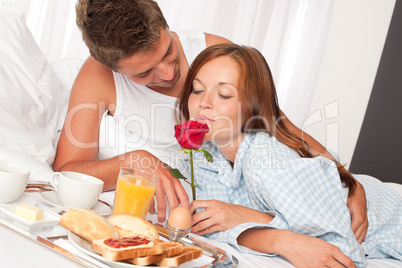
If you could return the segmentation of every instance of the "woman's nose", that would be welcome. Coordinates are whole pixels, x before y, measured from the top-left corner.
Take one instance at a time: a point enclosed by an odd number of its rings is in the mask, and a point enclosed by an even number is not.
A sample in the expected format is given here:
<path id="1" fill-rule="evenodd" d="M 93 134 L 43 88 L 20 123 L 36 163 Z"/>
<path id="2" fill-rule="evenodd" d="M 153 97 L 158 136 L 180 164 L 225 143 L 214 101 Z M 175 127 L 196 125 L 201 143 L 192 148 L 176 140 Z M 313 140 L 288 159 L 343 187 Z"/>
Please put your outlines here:
<path id="1" fill-rule="evenodd" d="M 204 94 L 204 95 L 200 101 L 200 107 L 204 109 L 211 108 L 213 107 L 212 102 L 210 94 L 206 93 L 208 94 Z"/>

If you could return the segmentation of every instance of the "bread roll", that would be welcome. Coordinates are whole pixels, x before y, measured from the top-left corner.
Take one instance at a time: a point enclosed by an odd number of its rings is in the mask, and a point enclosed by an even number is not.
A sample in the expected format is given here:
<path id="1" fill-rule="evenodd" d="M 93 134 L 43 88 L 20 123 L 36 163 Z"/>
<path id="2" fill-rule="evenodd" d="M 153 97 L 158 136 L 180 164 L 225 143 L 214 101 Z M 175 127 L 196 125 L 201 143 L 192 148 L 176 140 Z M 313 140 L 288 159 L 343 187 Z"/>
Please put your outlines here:
<path id="1" fill-rule="evenodd" d="M 145 236 L 153 240 L 158 239 L 159 235 L 158 231 L 154 225 L 146 220 L 140 217 L 129 214 L 124 213 L 120 214 L 115 214 L 109 217 L 108 220 L 115 228 L 117 230 L 120 237 L 126 237 L 140 235 Z"/>
<path id="2" fill-rule="evenodd" d="M 65 212 L 60 219 L 60 224 L 65 228 L 71 231 L 81 237 L 91 242 L 97 239 L 116 238 L 118 237 L 118 233 L 112 225 L 103 217 L 90 209 L 78 209 L 72 208 Z"/>

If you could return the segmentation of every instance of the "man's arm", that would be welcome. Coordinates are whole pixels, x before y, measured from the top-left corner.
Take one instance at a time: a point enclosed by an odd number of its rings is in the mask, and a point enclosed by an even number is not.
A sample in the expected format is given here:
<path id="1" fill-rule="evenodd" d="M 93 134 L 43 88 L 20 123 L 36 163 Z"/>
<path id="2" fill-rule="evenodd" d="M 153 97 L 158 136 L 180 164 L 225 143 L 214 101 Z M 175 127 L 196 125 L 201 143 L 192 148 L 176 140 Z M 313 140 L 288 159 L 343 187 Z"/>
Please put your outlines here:
<path id="1" fill-rule="evenodd" d="M 117 159 L 112 159 L 105 161 L 96 161 L 98 151 L 99 129 L 100 124 L 103 113 L 107 110 L 114 112 L 115 95 L 115 91 L 112 72 L 89 56 L 83 65 L 75 81 L 71 92 L 68 110 L 62 131 L 59 140 L 57 149 L 55 162 L 53 167 L 55 171 L 68 170 L 87 173 L 101 179 L 105 182 L 104 190 L 114 189 L 117 179 L 118 170 L 120 165 L 124 166 L 126 163 Z"/>
<path id="2" fill-rule="evenodd" d="M 158 217 L 160 221 L 164 221 L 166 214 L 166 208 L 165 195 L 171 210 L 180 204 L 188 208 L 189 204 L 188 197 L 180 182 L 175 178 L 170 175 L 170 171 L 153 155 L 145 151 L 141 150 L 129 152 L 106 160 L 97 160 L 97 156 L 99 148 L 99 130 L 102 117 L 106 111 L 113 115 L 115 110 L 116 96 L 113 74 L 111 70 L 102 65 L 91 57 L 89 57 L 82 67 L 74 83 L 71 93 L 68 111 L 64 125 L 58 144 L 55 162 L 53 168 L 56 171 L 66 170 L 80 172 L 100 178 L 104 181 L 104 191 L 115 189 L 120 167 L 137 167 L 138 161 L 132 161 L 133 159 L 146 158 L 151 159 L 150 163 L 154 163 L 153 169 L 155 169 L 159 178 L 155 196 L 158 204 Z"/>
<path id="3" fill-rule="evenodd" d="M 310 151 L 313 155 L 319 155 L 327 158 L 331 160 L 336 161 L 336 159 L 328 152 L 324 146 L 323 146 L 306 132 L 304 132 L 293 124 L 282 111 L 280 111 L 281 115 L 281 118 L 290 132 L 300 138 L 308 144 L 310 148 L 309 147 Z"/>

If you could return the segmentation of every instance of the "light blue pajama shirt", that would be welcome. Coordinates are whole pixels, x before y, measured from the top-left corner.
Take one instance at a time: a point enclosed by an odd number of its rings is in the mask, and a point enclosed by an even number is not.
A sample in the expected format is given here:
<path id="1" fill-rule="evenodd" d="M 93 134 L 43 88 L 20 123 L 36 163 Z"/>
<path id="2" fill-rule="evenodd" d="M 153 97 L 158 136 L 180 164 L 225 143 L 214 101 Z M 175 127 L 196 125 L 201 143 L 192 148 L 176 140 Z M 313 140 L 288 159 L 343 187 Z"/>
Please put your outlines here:
<path id="1" fill-rule="evenodd" d="M 207 162 L 202 153 L 194 153 L 194 172 L 197 186 L 197 199 L 202 200 L 214 199 L 251 208 L 268 213 L 275 217 L 269 224 L 263 224 L 250 222 L 239 225 L 225 232 L 217 232 L 207 235 L 210 238 L 231 244 L 242 252 L 269 256 L 273 255 L 253 251 L 237 244 L 237 237 L 244 231 L 250 228 L 272 228 L 285 229 L 320 238 L 337 246 L 359 266 L 367 265 L 365 258 L 382 258 L 391 256 L 402 261 L 402 198 L 397 192 L 383 184 L 369 181 L 356 177 L 365 188 L 368 210 L 369 227 L 366 241 L 361 244 L 358 243 L 351 228 L 351 220 L 349 211 L 346 205 L 348 189 L 342 187 L 337 169 L 334 162 L 323 157 L 307 158 L 301 158 L 296 152 L 266 133 L 246 134 L 238 150 L 233 169 L 228 161 L 212 142 L 205 143 L 201 149 L 205 149 L 213 155 L 214 163 Z"/>

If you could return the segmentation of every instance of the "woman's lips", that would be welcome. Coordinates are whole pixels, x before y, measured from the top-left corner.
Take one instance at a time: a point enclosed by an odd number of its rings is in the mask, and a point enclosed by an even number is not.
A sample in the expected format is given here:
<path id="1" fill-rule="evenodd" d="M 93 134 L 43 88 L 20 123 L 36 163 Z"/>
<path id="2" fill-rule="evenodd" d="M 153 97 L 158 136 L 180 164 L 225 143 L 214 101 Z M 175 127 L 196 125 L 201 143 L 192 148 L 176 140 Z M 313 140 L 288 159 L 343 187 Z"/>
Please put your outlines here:
<path id="1" fill-rule="evenodd" d="M 199 115 L 195 116 L 192 120 L 193 120 L 203 123 L 214 122 L 215 120 L 209 118 L 203 115 Z"/>

